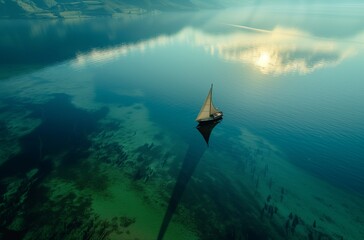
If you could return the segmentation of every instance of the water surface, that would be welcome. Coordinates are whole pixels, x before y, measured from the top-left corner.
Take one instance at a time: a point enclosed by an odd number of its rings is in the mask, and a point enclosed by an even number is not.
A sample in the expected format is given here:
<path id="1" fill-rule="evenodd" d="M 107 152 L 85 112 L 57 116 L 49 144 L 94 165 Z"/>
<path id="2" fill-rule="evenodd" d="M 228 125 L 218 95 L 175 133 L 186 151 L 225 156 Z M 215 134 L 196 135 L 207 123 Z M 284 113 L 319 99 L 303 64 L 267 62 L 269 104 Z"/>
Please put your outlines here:
<path id="1" fill-rule="evenodd" d="M 2 237 L 6 239 L 73 239 L 77 238 L 144 239 L 307 239 L 359 239 L 363 238 L 364 168 L 364 112 L 362 107 L 364 87 L 362 76 L 364 42 L 363 5 L 345 5 L 335 6 L 314 5 L 306 6 L 273 6 L 259 5 L 234 10 L 165 14 L 124 19 L 99 19 L 56 21 L 2 20 L 0 24 L 5 33 L 0 38 L 0 83 L 1 181 L 0 190 L 2 197 L 0 208 Z M 208 145 L 197 129 L 194 120 L 212 83 L 214 83 L 214 104 L 224 112 L 224 119 L 212 129 Z"/>

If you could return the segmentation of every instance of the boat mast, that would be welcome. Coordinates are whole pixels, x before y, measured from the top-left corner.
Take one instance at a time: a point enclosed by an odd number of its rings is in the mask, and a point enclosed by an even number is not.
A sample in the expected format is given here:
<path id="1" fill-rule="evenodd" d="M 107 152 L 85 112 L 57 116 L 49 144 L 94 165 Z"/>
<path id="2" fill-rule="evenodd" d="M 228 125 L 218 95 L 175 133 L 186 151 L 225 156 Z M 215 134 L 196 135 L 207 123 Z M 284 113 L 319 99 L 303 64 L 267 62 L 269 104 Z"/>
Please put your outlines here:
<path id="1" fill-rule="evenodd" d="M 211 84 L 210 93 L 210 106 L 209 115 L 211 116 L 212 101 L 212 92 L 213 84 Z"/>

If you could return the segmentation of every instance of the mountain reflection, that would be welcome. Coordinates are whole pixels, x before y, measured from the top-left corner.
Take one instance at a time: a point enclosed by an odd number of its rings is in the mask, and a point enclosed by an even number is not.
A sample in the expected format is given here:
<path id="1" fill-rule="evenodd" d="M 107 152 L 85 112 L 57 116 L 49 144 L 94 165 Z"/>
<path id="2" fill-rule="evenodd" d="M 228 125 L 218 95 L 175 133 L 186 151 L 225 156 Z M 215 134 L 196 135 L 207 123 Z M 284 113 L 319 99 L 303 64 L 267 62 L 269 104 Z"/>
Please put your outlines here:
<path id="1" fill-rule="evenodd" d="M 187 44 L 205 49 L 206 52 L 212 55 L 216 55 L 224 60 L 238 62 L 251 65 L 262 73 L 278 75 L 292 73 L 307 74 L 319 69 L 336 66 L 346 59 L 358 53 L 364 42 L 364 34 L 345 39 L 329 39 L 316 37 L 308 33 L 295 29 L 290 29 L 278 27 L 272 30 L 266 30 L 234 25 L 226 25 L 227 28 L 239 27 L 244 28 L 236 31 L 222 34 L 214 34 L 208 33 L 192 28 L 186 28 L 173 35 L 161 35 L 157 37 L 131 44 L 122 45 L 114 48 L 103 50 L 93 50 L 87 54 L 78 54 L 74 62 L 74 66 L 79 67 L 89 63 L 107 61 L 123 56 L 135 51 L 142 53 L 154 48 L 179 43 Z"/>

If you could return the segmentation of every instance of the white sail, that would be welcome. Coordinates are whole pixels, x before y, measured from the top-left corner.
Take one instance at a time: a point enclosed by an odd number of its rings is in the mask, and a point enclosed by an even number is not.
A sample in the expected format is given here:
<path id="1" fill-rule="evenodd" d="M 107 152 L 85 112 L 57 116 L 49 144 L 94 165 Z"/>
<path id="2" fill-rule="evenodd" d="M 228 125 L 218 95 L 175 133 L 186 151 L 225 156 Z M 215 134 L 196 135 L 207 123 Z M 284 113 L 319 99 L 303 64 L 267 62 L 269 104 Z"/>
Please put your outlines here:
<path id="1" fill-rule="evenodd" d="M 211 98 L 211 105 L 210 114 L 214 114 L 215 113 L 220 112 L 216 107 L 215 109 L 215 105 L 214 107 L 212 100 L 212 96 Z"/>
<path id="2" fill-rule="evenodd" d="M 196 121 L 203 119 L 211 118 L 210 117 L 211 113 L 212 99 L 211 100 L 212 94 L 212 86 L 201 109 L 196 119 Z M 214 109 L 216 110 L 215 107 Z"/>

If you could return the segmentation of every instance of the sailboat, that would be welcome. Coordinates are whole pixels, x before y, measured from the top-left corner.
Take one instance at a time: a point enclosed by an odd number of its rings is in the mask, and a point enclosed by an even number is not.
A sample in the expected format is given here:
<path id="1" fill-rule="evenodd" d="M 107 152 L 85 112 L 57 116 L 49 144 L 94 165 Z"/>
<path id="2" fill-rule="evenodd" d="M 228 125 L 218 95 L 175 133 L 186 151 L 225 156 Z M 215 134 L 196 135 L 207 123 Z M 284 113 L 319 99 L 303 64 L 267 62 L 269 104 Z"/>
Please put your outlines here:
<path id="1" fill-rule="evenodd" d="M 222 119 L 223 113 L 223 112 L 219 110 L 213 105 L 212 98 L 212 94 L 213 84 L 211 84 L 211 87 L 204 103 L 196 119 L 196 121 L 200 123 L 200 124 L 205 123 L 206 123 L 217 120 Z"/>

